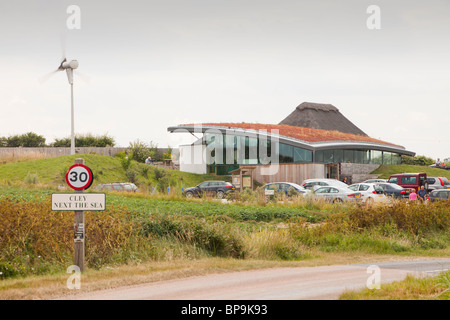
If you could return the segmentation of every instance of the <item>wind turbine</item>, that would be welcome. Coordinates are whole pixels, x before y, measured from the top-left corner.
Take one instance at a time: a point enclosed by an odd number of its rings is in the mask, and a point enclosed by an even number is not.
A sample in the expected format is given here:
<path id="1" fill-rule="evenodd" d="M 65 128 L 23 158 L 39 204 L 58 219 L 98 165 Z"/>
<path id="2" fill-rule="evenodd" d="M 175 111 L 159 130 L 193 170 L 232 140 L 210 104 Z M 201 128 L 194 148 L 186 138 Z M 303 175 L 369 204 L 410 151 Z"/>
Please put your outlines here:
<path id="1" fill-rule="evenodd" d="M 71 155 L 75 155 L 75 144 L 74 123 L 74 107 L 73 86 L 73 70 L 78 68 L 79 64 L 77 60 L 72 60 L 68 63 L 65 58 L 58 69 L 62 70 L 66 70 L 67 75 L 69 84 L 70 84 L 71 90 Z"/>
<path id="2" fill-rule="evenodd" d="M 77 60 L 72 60 L 68 62 L 64 56 L 60 65 L 57 69 L 41 79 L 41 83 L 45 81 L 56 72 L 64 71 L 65 69 L 71 89 L 71 147 L 70 151 L 71 155 L 75 155 L 75 145 L 74 122 L 74 99 L 73 90 L 74 70 L 78 68 L 79 64 Z"/>

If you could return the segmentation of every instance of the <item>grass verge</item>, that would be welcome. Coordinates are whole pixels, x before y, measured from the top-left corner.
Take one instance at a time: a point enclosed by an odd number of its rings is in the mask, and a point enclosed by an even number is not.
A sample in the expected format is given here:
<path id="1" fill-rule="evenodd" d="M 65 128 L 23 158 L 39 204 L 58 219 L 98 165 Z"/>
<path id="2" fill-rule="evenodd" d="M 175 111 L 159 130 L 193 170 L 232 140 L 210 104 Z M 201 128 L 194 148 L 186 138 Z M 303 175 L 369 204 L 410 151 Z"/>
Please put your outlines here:
<path id="1" fill-rule="evenodd" d="M 398 281 L 391 283 L 381 285 L 380 289 L 365 289 L 358 291 L 348 291 L 342 294 L 339 299 L 342 300 L 450 300 L 450 270 L 437 276 L 431 277 L 416 277 L 409 275 L 402 281 Z"/>

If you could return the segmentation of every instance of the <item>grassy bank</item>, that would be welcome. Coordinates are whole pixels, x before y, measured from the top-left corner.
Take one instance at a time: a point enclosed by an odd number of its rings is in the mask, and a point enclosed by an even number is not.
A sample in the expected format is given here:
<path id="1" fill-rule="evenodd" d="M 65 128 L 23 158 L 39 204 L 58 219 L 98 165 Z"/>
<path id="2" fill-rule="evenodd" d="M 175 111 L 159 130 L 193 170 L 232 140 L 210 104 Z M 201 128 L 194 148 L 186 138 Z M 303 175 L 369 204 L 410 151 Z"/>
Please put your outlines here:
<path id="1" fill-rule="evenodd" d="M 289 261 L 305 260 L 314 256 L 331 253 L 378 254 L 443 256 L 449 255 L 450 233 L 450 218 L 449 203 L 441 202 L 427 204 L 403 202 L 397 202 L 384 206 L 363 207 L 359 206 L 336 206 L 330 207 L 326 204 L 316 204 L 329 209 L 328 213 L 308 211 L 309 203 L 279 204 L 264 206 L 244 204 L 225 204 L 208 201 L 192 201 L 131 195 L 108 195 L 107 210 L 99 212 L 86 212 L 86 261 L 88 268 L 99 269 L 109 266 L 148 261 L 192 260 L 214 257 L 249 260 L 253 259 Z M 62 271 L 72 263 L 73 249 L 73 215 L 69 212 L 51 211 L 49 194 L 39 195 L 38 189 L 28 198 L 23 196 L 23 189 L 8 187 L 9 195 L 0 197 L 0 268 L 0 279 L 49 274 Z"/>
<path id="2" fill-rule="evenodd" d="M 348 291 L 340 296 L 340 300 L 450 300 L 450 271 L 449 271 L 433 277 L 416 277 L 409 275 L 402 281 L 398 281 L 388 284 L 381 285 L 381 288 L 376 290 L 367 288 L 359 291 Z"/>
<path id="3" fill-rule="evenodd" d="M 183 172 L 161 168 L 134 161 L 125 161 L 119 157 L 114 157 L 92 154 L 85 154 L 81 155 L 65 156 L 43 159 L 38 159 L 29 161 L 13 162 L 0 165 L 0 185 L 6 186 L 27 187 L 52 188 L 60 186 L 66 186 L 65 175 L 68 170 L 76 158 L 84 158 L 85 164 L 93 170 L 94 178 L 93 188 L 100 183 L 121 182 L 132 182 L 136 184 L 144 191 L 152 191 L 167 192 L 167 187 L 171 187 L 172 191 L 180 193 L 182 188 L 194 186 L 203 181 L 217 179 L 230 181 L 230 177 L 219 177 L 211 175 L 202 175 Z"/>
<path id="4" fill-rule="evenodd" d="M 136 162 L 125 168 L 120 159 L 93 155 L 83 155 L 87 164 L 93 169 L 96 183 L 129 180 L 131 176 L 142 189 L 143 193 L 107 193 L 107 209 L 100 212 L 86 212 L 86 261 L 88 282 L 93 287 L 137 283 L 143 279 L 150 281 L 163 272 L 165 278 L 213 272 L 272 266 L 329 264 L 342 262 L 355 263 L 368 256 L 373 261 L 384 257 L 427 256 L 450 257 L 450 202 L 440 202 L 423 204 L 400 201 L 372 207 L 306 201 L 302 198 L 280 198 L 268 204 L 258 191 L 244 193 L 227 203 L 208 198 L 187 199 L 174 192 L 168 195 L 161 192 L 153 194 L 150 190 L 169 184 L 177 189 L 218 177 L 182 173 L 177 171 L 157 169 Z M 11 163 L 0 166 L 0 259 L 0 297 L 21 297 L 20 287 L 46 287 L 45 283 L 54 283 L 67 278 L 66 270 L 73 262 L 73 213 L 51 211 L 51 194 L 59 191 L 66 171 L 74 163 L 75 155 L 54 159 L 41 159 L 20 163 Z M 137 274 L 129 279 L 112 279 L 123 271 Z M 389 168 L 393 171 L 405 172 L 405 167 Z M 43 289 L 47 294 L 51 294 L 51 289 Z M 414 166 L 413 172 L 422 171 Z M 134 170 L 135 175 L 130 175 L 129 170 Z"/>

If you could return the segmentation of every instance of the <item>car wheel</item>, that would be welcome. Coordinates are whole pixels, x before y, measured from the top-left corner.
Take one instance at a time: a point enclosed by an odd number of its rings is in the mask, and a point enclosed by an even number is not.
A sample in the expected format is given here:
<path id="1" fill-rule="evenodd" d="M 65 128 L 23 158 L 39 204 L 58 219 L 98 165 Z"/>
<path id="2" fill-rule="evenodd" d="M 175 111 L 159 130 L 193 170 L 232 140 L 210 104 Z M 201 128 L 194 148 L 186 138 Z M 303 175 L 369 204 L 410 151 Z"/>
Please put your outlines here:
<path id="1" fill-rule="evenodd" d="M 192 198 L 193 197 L 193 193 L 189 191 L 190 192 L 186 192 L 186 198 Z"/>
<path id="2" fill-rule="evenodd" d="M 333 200 L 333 203 L 341 203 L 344 201 L 342 199 L 338 198 L 337 198 Z"/>
<path id="3" fill-rule="evenodd" d="M 365 202 L 367 206 L 368 204 L 369 206 L 373 204 L 374 203 L 374 199 L 370 197 L 368 198 L 367 198 Z"/>
<path id="4" fill-rule="evenodd" d="M 222 199 L 224 198 L 225 194 L 223 191 L 219 190 L 217 193 L 217 198 Z"/>

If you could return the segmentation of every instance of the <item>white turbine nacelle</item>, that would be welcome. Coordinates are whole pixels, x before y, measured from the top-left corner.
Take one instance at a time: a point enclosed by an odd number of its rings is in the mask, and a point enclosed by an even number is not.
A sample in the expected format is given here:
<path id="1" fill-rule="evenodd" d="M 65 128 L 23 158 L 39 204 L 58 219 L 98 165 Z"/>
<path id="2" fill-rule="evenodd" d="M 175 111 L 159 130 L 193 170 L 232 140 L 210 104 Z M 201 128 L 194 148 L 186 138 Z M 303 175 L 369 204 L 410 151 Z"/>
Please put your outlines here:
<path id="1" fill-rule="evenodd" d="M 64 69 L 74 69 L 78 68 L 79 64 L 77 60 L 72 60 L 69 62 L 66 61 L 61 64 L 61 67 Z"/>

